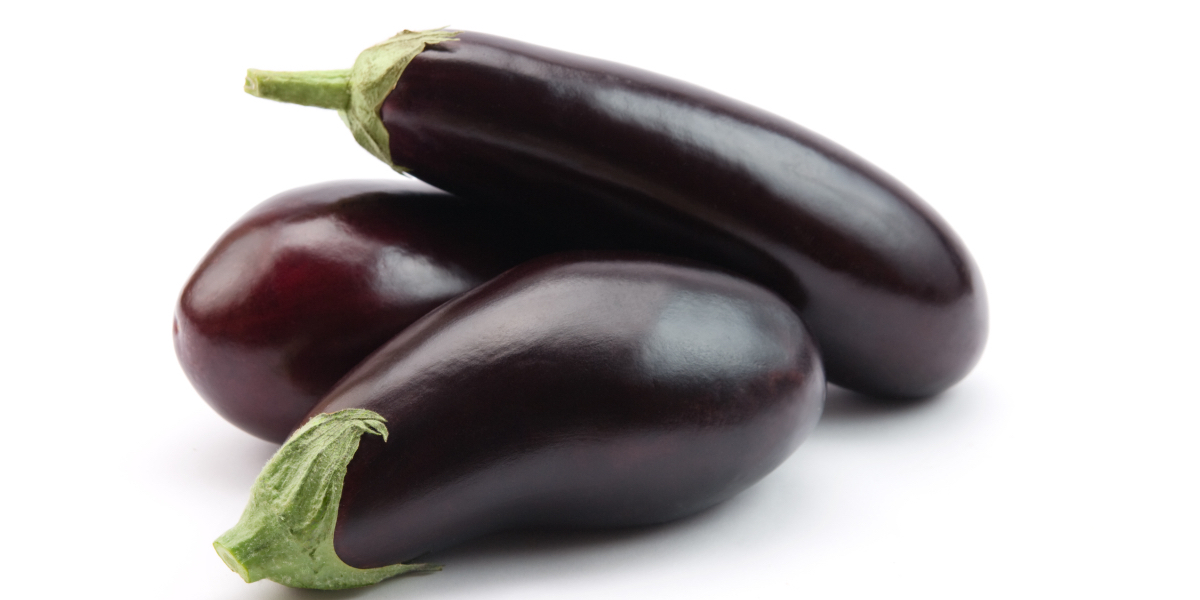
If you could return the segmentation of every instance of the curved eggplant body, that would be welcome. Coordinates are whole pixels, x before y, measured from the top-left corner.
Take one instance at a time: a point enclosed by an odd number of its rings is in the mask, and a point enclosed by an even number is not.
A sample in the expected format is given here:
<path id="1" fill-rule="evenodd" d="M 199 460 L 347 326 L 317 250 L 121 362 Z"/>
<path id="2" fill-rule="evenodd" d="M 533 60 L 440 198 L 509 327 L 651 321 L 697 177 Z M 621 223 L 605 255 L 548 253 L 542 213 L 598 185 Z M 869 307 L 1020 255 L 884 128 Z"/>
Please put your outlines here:
<path id="1" fill-rule="evenodd" d="M 503 201 L 548 218 L 577 237 L 600 232 L 595 247 L 622 247 L 691 257 L 734 270 L 775 290 L 798 309 L 820 344 L 831 382 L 880 396 L 917 397 L 938 393 L 961 379 L 977 361 L 986 340 L 986 303 L 982 283 L 971 257 L 950 228 L 909 189 L 855 155 L 797 125 L 753 107 L 688 84 L 629 67 L 472 32 L 458 32 L 457 39 L 430 46 L 410 62 L 381 108 L 393 163 L 421 179 L 461 196 Z"/>
<path id="2" fill-rule="evenodd" d="M 593 255 L 556 255 L 527 263 L 442 306 L 402 332 L 351 372 L 312 413 L 365 409 L 385 417 L 390 437 L 364 436 L 346 471 L 333 542 L 338 558 L 360 569 L 390 565 L 488 532 L 525 527 L 613 527 L 661 522 L 691 514 L 731 497 L 767 474 L 789 456 L 817 421 L 824 399 L 824 376 L 814 343 L 791 307 L 769 291 L 738 278 L 687 264 L 640 257 Z"/>
<path id="3" fill-rule="evenodd" d="M 206 401 L 225 418 L 251 434 L 281 443 L 334 384 L 352 367 L 410 323 L 442 303 L 482 283 L 522 261 L 558 248 L 550 236 L 497 207 L 463 200 L 419 182 L 407 181 L 340 181 L 305 187 L 279 194 L 255 208 L 223 235 L 199 266 L 183 290 L 176 310 L 174 332 L 176 352 L 187 376 Z"/>

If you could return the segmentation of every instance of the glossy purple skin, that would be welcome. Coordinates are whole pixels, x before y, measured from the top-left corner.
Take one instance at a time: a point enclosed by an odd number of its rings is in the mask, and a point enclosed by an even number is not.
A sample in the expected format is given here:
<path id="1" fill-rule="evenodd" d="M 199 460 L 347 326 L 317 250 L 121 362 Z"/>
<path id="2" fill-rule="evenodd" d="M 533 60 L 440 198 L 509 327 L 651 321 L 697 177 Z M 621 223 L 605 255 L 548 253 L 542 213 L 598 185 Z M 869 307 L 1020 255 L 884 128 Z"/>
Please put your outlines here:
<path id="1" fill-rule="evenodd" d="M 184 288 L 175 312 L 174 343 L 182 368 L 203 398 L 222 416 L 246 432 L 280 444 L 345 373 L 406 326 L 444 302 L 484 282 L 516 264 L 560 247 L 554 237 L 499 208 L 457 198 L 417 181 L 338 181 L 283 192 L 258 206 L 227 231 L 206 256 Z"/>
<path id="2" fill-rule="evenodd" d="M 796 307 L 820 343 L 830 381 L 869 394 L 892 397 L 922 397 L 940 392 L 965 376 L 983 351 L 987 331 L 986 300 L 980 276 L 966 249 L 946 224 L 908 188 L 852 153 L 793 123 L 743 103 L 685 83 L 629 67 L 472 32 L 461 32 L 458 40 L 431 46 L 409 64 L 380 112 L 390 136 L 391 160 L 421 179 L 459 195 L 509 203 L 554 221 L 559 228 L 581 238 L 597 233 L 596 247 L 621 247 L 691 257 L 729 268 L 772 288 Z M 771 69 L 746 48 L 748 68 Z"/>
<path id="3" fill-rule="evenodd" d="M 792 308 L 772 292 L 740 278 L 685 263 L 625 255 L 571 254 L 545 257 L 516 268 L 428 314 L 354 369 L 312 413 L 364 407 L 385 417 L 389 438 L 366 434 L 348 468 L 334 536 L 334 548 L 343 562 L 361 569 L 392 564 L 490 532 L 519 528 L 592 528 L 658 523 L 692 514 L 735 495 L 770 472 L 791 454 L 817 421 L 824 399 L 824 376 L 814 343 Z"/>

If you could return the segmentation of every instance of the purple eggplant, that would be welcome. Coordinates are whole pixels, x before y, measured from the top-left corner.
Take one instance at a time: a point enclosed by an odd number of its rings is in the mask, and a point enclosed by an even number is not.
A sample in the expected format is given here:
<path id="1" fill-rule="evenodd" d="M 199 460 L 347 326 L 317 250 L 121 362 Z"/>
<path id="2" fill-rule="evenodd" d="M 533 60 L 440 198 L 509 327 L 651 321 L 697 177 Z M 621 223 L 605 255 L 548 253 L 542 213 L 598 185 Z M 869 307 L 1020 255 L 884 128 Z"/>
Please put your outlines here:
<path id="1" fill-rule="evenodd" d="M 460 196 L 509 204 L 548 219 L 577 239 L 597 238 L 596 247 L 621 247 L 689 257 L 729 268 L 774 290 L 798 309 L 820 344 L 831 381 L 867 394 L 889 397 L 920 397 L 939 393 L 965 376 L 983 351 L 987 329 L 985 292 L 975 263 L 949 226 L 911 190 L 851 152 L 785 119 L 693 85 L 637 69 L 479 33 L 441 30 L 403 33 L 364 52 L 351 70 L 295 73 L 250 70 L 246 90 L 273 99 L 338 109 L 362 146 L 393 167 Z M 779 68 L 747 51 L 746 68 L 772 73 Z"/>
<path id="2" fill-rule="evenodd" d="M 522 265 L 440 307 L 413 324 L 352 370 L 315 409 L 310 418 L 281 448 L 260 476 L 242 520 L 214 544 L 224 561 L 248 581 L 266 577 L 293 587 L 339 588 L 359 586 L 426 565 L 402 564 L 430 551 L 492 532 L 524 528 L 602 528 L 658 523 L 693 514 L 729 498 L 761 479 L 787 458 L 817 422 L 824 398 L 824 376 L 816 346 L 794 310 L 775 294 L 749 281 L 687 262 L 630 255 L 552 255 Z"/>
<path id="3" fill-rule="evenodd" d="M 392 181 L 340 181 L 300 188 L 275 196 L 249 212 L 216 243 L 185 286 L 176 309 L 174 339 L 179 361 L 196 389 L 219 414 L 246 431 L 269 441 L 283 442 L 324 395 L 351 368 L 409 324 L 437 306 L 523 261 L 561 248 L 555 237 L 500 207 L 458 198 L 414 180 Z"/>

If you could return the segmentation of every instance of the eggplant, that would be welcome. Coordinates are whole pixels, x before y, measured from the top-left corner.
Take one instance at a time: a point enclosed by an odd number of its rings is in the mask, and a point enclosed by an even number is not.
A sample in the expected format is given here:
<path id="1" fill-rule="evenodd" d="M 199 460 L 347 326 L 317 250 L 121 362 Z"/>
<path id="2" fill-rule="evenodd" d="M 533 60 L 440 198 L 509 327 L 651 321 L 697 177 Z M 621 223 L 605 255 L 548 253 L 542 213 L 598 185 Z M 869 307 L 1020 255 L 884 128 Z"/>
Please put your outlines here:
<path id="1" fill-rule="evenodd" d="M 365 149 L 393 167 L 457 195 L 519 206 L 579 238 L 594 234 L 614 246 L 690 257 L 731 269 L 776 291 L 796 307 L 820 343 L 830 381 L 873 396 L 910 398 L 934 395 L 963 378 L 978 360 L 987 338 L 987 309 L 984 289 L 976 264 L 949 226 L 917 195 L 884 172 L 827 139 L 778 116 L 696 86 L 634 68 L 474 32 L 438 30 L 402 33 L 362 53 L 351 70 L 289 73 L 249 70 L 245 90 L 259 97 L 337 109 Z M 774 74 L 780 66 L 745 49 L 746 68 Z"/>
<path id="2" fill-rule="evenodd" d="M 213 544 L 224 561 L 249 582 L 266 577 L 289 586 L 333 589 L 365 585 L 399 573 L 432 567 L 407 562 L 428 552 L 496 531 L 530 528 L 608 528 L 659 523 L 699 512 L 739 493 L 781 464 L 816 424 L 824 400 L 825 380 L 816 344 L 792 308 L 773 292 L 738 277 L 680 260 L 622 254 L 557 254 L 528 262 L 431 311 L 357 366 L 314 409 L 309 421 L 286 442 L 260 475 L 241 521 Z"/>
<path id="3" fill-rule="evenodd" d="M 563 248 L 552 232 L 534 227 L 518 215 L 497 206 L 458 198 L 415 180 L 392 181 L 338 181 L 299 188 L 279 194 L 253 209 L 223 235 L 187 282 L 176 306 L 173 334 L 178 360 L 197 391 L 219 414 L 242 429 L 265 440 L 282 443 L 333 385 L 351 368 L 409 324 L 442 303 L 531 258 Z"/>

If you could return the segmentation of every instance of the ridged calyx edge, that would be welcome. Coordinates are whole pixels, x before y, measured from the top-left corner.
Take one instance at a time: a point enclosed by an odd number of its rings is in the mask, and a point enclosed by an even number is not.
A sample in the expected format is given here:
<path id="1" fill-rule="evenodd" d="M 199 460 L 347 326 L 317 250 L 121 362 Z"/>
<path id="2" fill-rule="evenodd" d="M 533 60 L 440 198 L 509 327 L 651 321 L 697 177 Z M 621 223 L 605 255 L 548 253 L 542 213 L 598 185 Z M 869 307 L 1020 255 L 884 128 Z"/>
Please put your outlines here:
<path id="1" fill-rule="evenodd" d="M 440 29 L 417 31 L 405 30 L 388 39 L 365 50 L 358 56 L 351 70 L 349 79 L 350 101 L 348 108 L 339 112 L 359 144 L 397 171 L 404 172 L 405 168 L 393 163 L 390 153 L 389 136 L 380 114 L 383 103 L 395 87 L 407 65 L 429 45 L 456 39 L 458 32 Z"/>
<path id="2" fill-rule="evenodd" d="M 347 409 L 338 412 L 317 415 L 292 435 L 268 462 L 254 484 L 249 502 L 238 523 L 214 542 L 214 548 L 225 563 L 249 583 L 264 578 L 292 587 L 322 589 L 341 589 L 365 586 L 406 572 L 438 570 L 438 565 L 400 564 L 371 569 L 358 569 L 345 564 L 336 554 L 333 544 L 334 528 L 348 464 L 358 449 L 361 436 L 366 432 L 387 438 L 386 422 L 378 413 L 363 409 Z"/>

